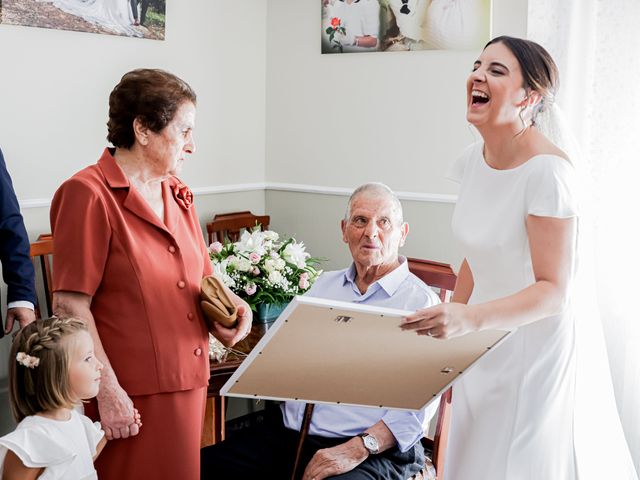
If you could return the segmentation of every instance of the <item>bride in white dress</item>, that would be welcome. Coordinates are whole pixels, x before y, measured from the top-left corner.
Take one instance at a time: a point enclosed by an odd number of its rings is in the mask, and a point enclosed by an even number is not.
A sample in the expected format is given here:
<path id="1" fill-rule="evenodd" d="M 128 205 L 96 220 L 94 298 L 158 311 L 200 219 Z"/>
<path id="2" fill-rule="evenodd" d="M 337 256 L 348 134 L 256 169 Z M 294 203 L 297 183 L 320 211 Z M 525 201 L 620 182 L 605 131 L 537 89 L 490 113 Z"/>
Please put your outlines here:
<path id="1" fill-rule="evenodd" d="M 56 7 L 68 13 L 79 17 L 91 23 L 95 24 L 112 31 L 117 34 L 140 37 L 144 35 L 137 29 L 133 26 L 134 20 L 133 13 L 130 6 L 129 0 L 38 0 L 51 2 Z"/>
<path id="2" fill-rule="evenodd" d="M 556 66 L 549 54 L 535 42 L 508 37 L 499 37 L 489 42 L 475 63 L 467 83 L 467 121 L 478 129 L 483 141 L 469 147 L 453 166 L 449 177 L 461 184 L 451 227 L 465 254 L 451 303 L 423 309 L 408 317 L 403 328 L 438 338 L 448 338 L 483 329 L 515 329 L 510 338 L 475 365 L 454 385 L 451 422 L 443 480 L 582 480 L 588 479 L 637 480 L 613 403 L 592 402 L 594 392 L 610 389 L 610 380 L 598 378 L 584 366 L 597 352 L 583 341 L 589 319 L 572 304 L 572 286 L 576 270 L 578 210 L 575 195 L 575 170 L 571 159 L 536 128 L 540 110 L 551 108 L 558 78 Z M 606 417 L 608 436 L 600 436 L 599 419 Z M 606 366 L 605 352 L 596 360 Z"/>

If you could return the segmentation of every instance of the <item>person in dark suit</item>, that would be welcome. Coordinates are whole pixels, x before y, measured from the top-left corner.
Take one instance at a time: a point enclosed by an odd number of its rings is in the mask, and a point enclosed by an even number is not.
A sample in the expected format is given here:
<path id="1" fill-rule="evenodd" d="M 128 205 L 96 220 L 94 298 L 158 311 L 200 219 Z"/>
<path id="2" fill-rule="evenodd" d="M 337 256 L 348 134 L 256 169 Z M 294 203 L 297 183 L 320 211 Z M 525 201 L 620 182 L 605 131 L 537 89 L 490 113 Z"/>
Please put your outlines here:
<path id="1" fill-rule="evenodd" d="M 30 257 L 30 244 L 20 211 L 19 206 L 3 156 L 0 149 L 0 257 L 3 278 L 8 287 L 6 323 L 4 329 L 0 329 L 0 338 L 12 331 L 16 320 L 22 327 L 35 320 L 34 306 L 36 301 L 35 284 L 35 272 Z"/>

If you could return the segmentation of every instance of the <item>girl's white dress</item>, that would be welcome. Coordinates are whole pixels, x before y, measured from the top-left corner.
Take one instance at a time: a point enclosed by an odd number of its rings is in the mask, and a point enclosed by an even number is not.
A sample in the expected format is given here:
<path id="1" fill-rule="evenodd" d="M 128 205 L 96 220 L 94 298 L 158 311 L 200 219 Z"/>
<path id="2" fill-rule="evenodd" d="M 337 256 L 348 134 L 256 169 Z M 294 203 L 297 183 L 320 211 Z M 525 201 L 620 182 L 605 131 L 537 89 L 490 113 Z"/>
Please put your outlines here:
<path id="1" fill-rule="evenodd" d="M 594 400 L 599 392 L 606 392 L 608 379 L 597 375 L 595 368 L 585 368 L 590 356 L 606 369 L 606 354 L 585 341 L 584 328 L 589 320 L 582 310 L 578 319 L 574 316 L 575 308 L 571 305 L 560 315 L 546 318 L 518 328 L 500 347 L 482 359 L 454 386 L 451 427 L 444 473 L 445 480 L 544 480 L 604 479 L 627 480 L 636 478 L 622 435 L 614 404 Z M 469 304 L 486 302 L 514 294 L 535 282 L 526 227 L 527 215 L 562 218 L 577 217 L 575 173 L 570 161 L 554 155 L 537 155 L 515 169 L 493 170 L 484 159 L 482 142 L 470 146 L 454 164 L 448 177 L 462 184 L 452 222 L 453 233 L 460 243 L 473 275 L 474 285 Z M 598 419 L 607 419 L 610 436 L 600 437 Z M 598 470 L 617 473 L 599 475 Z M 589 329 L 595 331 L 595 322 Z"/>
<path id="2" fill-rule="evenodd" d="M 0 438 L 0 479 L 4 469 L 4 462 L 8 449 L 17 455 L 25 466 L 35 468 L 46 468 L 38 480 L 93 480 L 98 478 L 93 463 L 93 457 L 96 452 L 96 448 L 104 434 L 98 422 L 92 423 L 89 418 L 72 409 L 70 419 L 65 421 L 55 420 L 36 415 L 27 417 L 18 424 L 16 430 Z"/>

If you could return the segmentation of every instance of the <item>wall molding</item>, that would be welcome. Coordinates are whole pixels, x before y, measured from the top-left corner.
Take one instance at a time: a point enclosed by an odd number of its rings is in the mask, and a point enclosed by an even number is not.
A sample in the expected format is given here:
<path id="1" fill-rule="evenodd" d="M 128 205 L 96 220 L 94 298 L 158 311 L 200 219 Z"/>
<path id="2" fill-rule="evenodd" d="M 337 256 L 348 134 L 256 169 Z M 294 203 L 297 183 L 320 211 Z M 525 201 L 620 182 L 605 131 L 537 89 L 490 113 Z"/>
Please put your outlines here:
<path id="1" fill-rule="evenodd" d="M 341 196 L 349 196 L 355 187 L 351 188 L 347 187 L 336 187 L 316 185 L 297 184 L 273 182 L 257 182 L 253 183 L 214 186 L 198 187 L 193 188 L 194 196 L 248 192 L 249 191 L 276 191 Z M 441 203 L 454 204 L 457 199 L 457 195 L 420 192 L 402 191 L 396 192 L 400 200 L 413 201 L 431 203 Z M 49 208 L 51 204 L 51 198 L 36 198 L 34 199 L 25 199 L 19 201 L 21 209 Z"/>
<path id="2" fill-rule="evenodd" d="M 313 185 L 266 182 L 266 190 L 292 192 L 320 194 L 326 195 L 349 196 L 356 187 L 333 187 Z M 396 191 L 397 196 L 401 200 L 435 203 L 449 203 L 454 204 L 457 199 L 457 195 L 449 194 L 439 194 L 435 193 Z"/>
<path id="3" fill-rule="evenodd" d="M 265 190 L 266 183 L 262 182 L 257 182 L 255 183 L 238 184 L 202 187 L 194 187 L 192 190 L 195 196 L 216 194 L 235 193 L 250 191 L 254 191 Z"/>

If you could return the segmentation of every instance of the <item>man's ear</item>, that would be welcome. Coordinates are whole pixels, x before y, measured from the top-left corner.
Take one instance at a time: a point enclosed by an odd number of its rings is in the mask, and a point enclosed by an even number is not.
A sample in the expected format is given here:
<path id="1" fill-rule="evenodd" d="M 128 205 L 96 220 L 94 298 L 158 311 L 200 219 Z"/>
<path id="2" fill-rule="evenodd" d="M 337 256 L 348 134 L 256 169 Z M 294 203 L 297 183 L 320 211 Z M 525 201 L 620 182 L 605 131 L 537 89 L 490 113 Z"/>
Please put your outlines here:
<path id="1" fill-rule="evenodd" d="M 133 122 L 133 129 L 135 137 L 138 143 L 145 146 L 148 144 L 149 128 L 144 124 L 142 122 L 139 117 L 136 117 Z"/>
<path id="2" fill-rule="evenodd" d="M 346 222 L 343 218 L 341 221 L 341 225 L 342 237 L 344 243 L 348 243 L 348 240 L 346 236 Z"/>
<path id="3" fill-rule="evenodd" d="M 404 246 L 406 239 L 407 236 L 409 232 L 409 227 L 408 223 L 404 222 L 400 227 L 401 231 L 400 247 Z"/>

